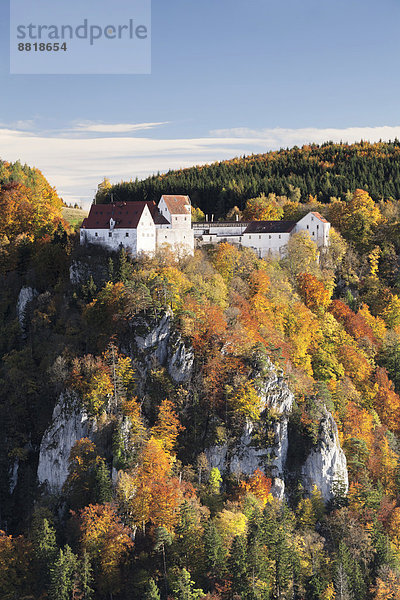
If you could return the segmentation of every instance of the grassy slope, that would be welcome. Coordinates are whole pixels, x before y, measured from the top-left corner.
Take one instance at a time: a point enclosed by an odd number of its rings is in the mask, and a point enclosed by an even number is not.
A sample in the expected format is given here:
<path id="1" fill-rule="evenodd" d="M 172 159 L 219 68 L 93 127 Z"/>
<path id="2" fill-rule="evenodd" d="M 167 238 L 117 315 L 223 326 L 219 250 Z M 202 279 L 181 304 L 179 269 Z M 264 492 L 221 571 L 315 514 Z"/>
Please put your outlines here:
<path id="1" fill-rule="evenodd" d="M 75 229 L 81 225 L 83 219 L 87 217 L 88 213 L 87 211 L 81 209 L 69 208 L 66 207 L 62 209 L 62 215 L 64 219 L 68 222 L 73 229 Z"/>

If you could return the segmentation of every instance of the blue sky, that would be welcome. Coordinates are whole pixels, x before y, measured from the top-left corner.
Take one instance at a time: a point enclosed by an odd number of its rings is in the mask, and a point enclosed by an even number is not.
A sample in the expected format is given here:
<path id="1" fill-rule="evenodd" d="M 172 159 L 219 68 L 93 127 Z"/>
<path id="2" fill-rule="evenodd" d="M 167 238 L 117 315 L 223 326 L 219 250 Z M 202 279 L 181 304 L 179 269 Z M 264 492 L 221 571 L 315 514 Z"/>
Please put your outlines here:
<path id="1" fill-rule="evenodd" d="M 400 89 L 399 74 L 400 52 L 400 2 L 393 0 L 370 1 L 282 0 L 152 0 L 152 75 L 63 75 L 9 75 L 9 9 L 7 0 L 0 0 L 0 157 L 7 160 L 21 159 L 40 168 L 67 201 L 89 202 L 97 185 L 105 175 L 117 181 L 169 169 L 314 141 L 372 139 L 400 137 Z M 78 0 L 83 13 L 92 0 Z"/>

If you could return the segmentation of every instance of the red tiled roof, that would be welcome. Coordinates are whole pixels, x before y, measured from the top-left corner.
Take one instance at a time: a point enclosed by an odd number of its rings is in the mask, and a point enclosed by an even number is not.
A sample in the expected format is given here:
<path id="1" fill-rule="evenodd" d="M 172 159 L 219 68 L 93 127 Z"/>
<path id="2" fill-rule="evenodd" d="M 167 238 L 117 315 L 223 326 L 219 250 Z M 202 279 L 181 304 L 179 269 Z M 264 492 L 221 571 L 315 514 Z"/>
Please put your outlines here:
<path id="1" fill-rule="evenodd" d="M 169 223 L 159 212 L 154 202 L 149 202 L 142 201 L 138 202 L 132 202 L 113 204 L 104 204 L 92 205 L 88 217 L 82 222 L 82 228 L 91 229 L 109 229 L 111 217 L 116 221 L 115 228 L 119 228 L 128 229 L 137 227 L 145 206 L 149 206 L 148 207 L 155 223 L 160 224 Z"/>
<path id="2" fill-rule="evenodd" d="M 188 214 L 189 210 L 188 209 L 188 205 L 190 208 L 190 201 L 189 196 L 181 195 L 163 195 L 162 197 L 164 200 L 170 213 L 173 214 Z"/>
<path id="3" fill-rule="evenodd" d="M 318 218 L 320 220 L 325 223 L 328 223 L 328 221 L 323 217 L 322 216 L 319 212 L 314 212 L 310 213 L 312 214 Z"/>

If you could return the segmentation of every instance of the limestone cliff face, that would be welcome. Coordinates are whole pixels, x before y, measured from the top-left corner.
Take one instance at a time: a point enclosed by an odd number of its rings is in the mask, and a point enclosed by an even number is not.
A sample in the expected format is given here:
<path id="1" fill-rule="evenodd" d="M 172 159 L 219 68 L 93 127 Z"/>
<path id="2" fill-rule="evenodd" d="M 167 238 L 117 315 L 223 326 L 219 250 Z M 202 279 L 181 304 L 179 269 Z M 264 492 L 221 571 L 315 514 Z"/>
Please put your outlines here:
<path id="1" fill-rule="evenodd" d="M 56 494 L 60 492 L 68 474 L 68 460 L 71 449 L 77 440 L 86 437 L 95 441 L 98 428 L 96 419 L 90 418 L 83 407 L 79 398 L 73 393 L 65 391 L 60 396 L 53 412 L 52 421 L 41 440 L 37 475 L 39 484 L 45 485 L 48 491 Z M 178 333 L 172 329 L 171 314 L 166 314 L 153 326 L 149 326 L 145 321 L 137 322 L 134 327 L 129 350 L 137 362 L 140 378 L 144 379 L 146 369 L 150 367 L 155 360 L 167 368 L 172 378 L 178 383 L 186 381 L 190 378 L 194 360 L 193 350 L 187 348 Z M 127 436 L 127 422 L 122 420 L 120 424 L 120 433 Z M 114 480 L 117 473 L 113 473 Z"/>
<path id="2" fill-rule="evenodd" d="M 158 321 L 151 323 L 143 319 L 138 319 L 132 323 L 132 334 L 125 352 L 138 360 L 144 370 L 150 368 L 155 358 L 161 366 L 166 367 L 172 379 L 177 383 L 183 383 L 188 381 L 192 374 L 194 362 L 194 354 L 192 349 L 187 347 L 178 332 L 173 327 L 172 313 L 165 313 Z"/>
<path id="3" fill-rule="evenodd" d="M 261 447 L 255 443 L 253 434 L 255 429 L 255 424 L 248 419 L 238 444 L 231 448 L 227 445 L 210 447 L 206 452 L 211 467 L 217 467 L 221 472 L 228 471 L 232 473 L 250 475 L 257 469 L 270 472 L 273 476 L 273 492 L 276 497 L 283 498 L 285 489 L 284 478 L 284 472 L 288 448 L 288 421 L 293 407 L 294 397 L 280 373 L 273 366 L 269 361 L 262 376 L 258 378 L 258 390 L 261 400 L 261 422 L 266 420 L 267 414 L 273 414 L 272 424 L 273 444 L 269 447 Z"/>
<path id="4" fill-rule="evenodd" d="M 77 440 L 86 437 L 92 439 L 97 429 L 96 420 L 90 419 L 82 407 L 78 397 L 74 393 L 66 392 L 61 394 L 53 412 L 52 421 L 41 440 L 37 476 L 40 485 L 44 484 L 51 493 L 59 494 L 68 474 L 68 460 L 71 449 Z"/>
<path id="5" fill-rule="evenodd" d="M 307 489 L 310 489 L 315 484 L 321 492 L 324 499 L 328 500 L 332 498 L 333 494 L 333 488 L 338 484 L 342 485 L 347 492 L 348 486 L 348 478 L 346 458 L 340 444 L 338 436 L 338 429 L 331 413 L 326 411 L 320 423 L 319 440 L 316 448 L 312 450 L 302 468 L 302 475 Z"/>
<path id="6" fill-rule="evenodd" d="M 22 287 L 19 293 L 17 304 L 17 315 L 22 331 L 24 331 L 25 327 L 25 323 L 26 311 L 29 304 L 39 293 L 31 287 Z"/>
<path id="7" fill-rule="evenodd" d="M 292 442 L 287 430 L 293 410 L 294 396 L 283 376 L 268 360 L 255 380 L 261 400 L 260 423 L 247 421 L 240 439 L 231 444 L 210 447 L 206 451 L 210 466 L 219 468 L 221 472 L 251 474 L 257 469 L 273 474 L 273 492 L 276 497 L 283 498 L 288 481 L 292 475 L 288 470 L 288 451 L 292 455 L 300 451 L 301 441 Z M 46 484 L 49 490 L 55 493 L 60 491 L 68 473 L 68 459 L 71 448 L 78 439 L 85 437 L 95 440 L 97 429 L 96 420 L 89 418 L 75 394 L 64 392 L 60 397 L 54 410 L 52 422 L 43 437 L 40 449 L 38 472 L 39 483 Z M 193 349 L 187 347 L 177 331 L 173 328 L 172 315 L 167 313 L 152 323 L 138 319 L 132 326 L 132 335 L 123 350 L 135 359 L 140 377 L 139 385 L 144 386 L 146 372 L 156 361 L 165 367 L 175 382 L 184 384 L 189 382 L 195 365 Z M 331 414 L 325 410 L 319 428 L 318 439 L 302 462 L 298 475 L 302 480 L 306 491 L 310 492 L 315 484 L 320 490 L 325 500 L 331 500 L 335 483 L 340 482 L 347 491 L 348 482 L 345 456 L 340 446 L 336 424 Z M 269 443 L 260 444 L 260 426 L 268 436 Z"/>
<path id="8" fill-rule="evenodd" d="M 206 454 L 211 467 L 216 467 L 222 472 L 251 474 L 257 469 L 273 474 L 272 494 L 281 499 L 285 496 L 286 481 L 294 474 L 288 472 L 287 459 L 290 441 L 288 434 L 289 419 L 293 409 L 294 397 L 283 377 L 270 362 L 268 368 L 258 380 L 259 392 L 262 402 L 261 424 L 273 430 L 273 441 L 271 447 L 262 447 L 254 441 L 255 424 L 248 420 L 239 442 L 233 448 L 227 445 L 215 446 L 207 450 Z M 346 493 L 348 488 L 348 476 L 345 456 L 339 442 L 337 427 L 331 414 L 325 408 L 323 417 L 320 423 L 317 443 L 313 446 L 299 472 L 306 493 L 310 493 L 315 484 L 320 490 L 325 501 L 329 501 L 334 495 L 334 488 L 339 482 Z M 301 453 L 299 449 L 290 447 L 291 454 Z M 272 415 L 273 419 L 267 425 L 267 417 Z"/>

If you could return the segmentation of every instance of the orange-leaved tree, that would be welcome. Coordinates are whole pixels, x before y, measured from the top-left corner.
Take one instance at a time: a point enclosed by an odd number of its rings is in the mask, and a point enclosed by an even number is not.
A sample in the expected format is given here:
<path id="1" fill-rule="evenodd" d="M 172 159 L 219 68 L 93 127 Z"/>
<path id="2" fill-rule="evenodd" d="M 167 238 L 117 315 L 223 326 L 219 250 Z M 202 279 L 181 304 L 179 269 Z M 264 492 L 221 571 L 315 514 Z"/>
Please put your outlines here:
<path id="1" fill-rule="evenodd" d="M 94 566 L 97 584 L 101 593 L 118 593 L 122 584 L 122 568 L 126 561 L 133 546 L 132 531 L 123 525 L 117 513 L 116 508 L 111 504 L 105 504 L 89 505 L 80 512 L 79 519 L 81 534 L 81 546 L 89 555 Z"/>
<path id="2" fill-rule="evenodd" d="M 267 477 L 260 469 L 257 469 L 248 479 L 247 481 L 242 481 L 240 485 L 242 491 L 253 495 L 260 499 L 264 505 L 272 498 L 271 491 L 272 483 L 271 479 Z"/>
<path id="3" fill-rule="evenodd" d="M 297 276 L 297 283 L 298 291 L 305 304 L 309 309 L 314 311 L 318 309 L 325 310 L 329 305 L 332 293 L 326 286 L 313 275 L 309 273 L 302 273 Z"/>
<path id="4" fill-rule="evenodd" d="M 171 476 L 172 458 L 166 451 L 161 440 L 156 439 L 152 436 L 143 446 L 138 458 L 138 466 L 130 473 L 121 474 L 118 484 L 117 493 L 120 509 L 130 523 L 135 527 L 141 526 L 144 533 L 148 522 L 155 527 L 163 527 L 172 532 L 177 519 L 177 511 L 181 498 L 181 493 L 179 480 Z"/>
<path id="5" fill-rule="evenodd" d="M 378 387 L 375 397 L 374 406 L 383 423 L 392 431 L 395 433 L 400 433 L 400 397 L 394 390 L 393 384 L 389 379 L 386 370 L 378 366 L 376 373 L 375 380 Z"/>
<path id="6" fill-rule="evenodd" d="M 160 442 L 167 453 L 171 453 L 175 445 L 179 433 L 184 430 L 175 411 L 173 404 L 169 399 L 164 399 L 161 404 L 160 407 L 157 421 L 151 431 L 154 438 Z"/>

